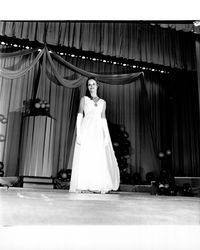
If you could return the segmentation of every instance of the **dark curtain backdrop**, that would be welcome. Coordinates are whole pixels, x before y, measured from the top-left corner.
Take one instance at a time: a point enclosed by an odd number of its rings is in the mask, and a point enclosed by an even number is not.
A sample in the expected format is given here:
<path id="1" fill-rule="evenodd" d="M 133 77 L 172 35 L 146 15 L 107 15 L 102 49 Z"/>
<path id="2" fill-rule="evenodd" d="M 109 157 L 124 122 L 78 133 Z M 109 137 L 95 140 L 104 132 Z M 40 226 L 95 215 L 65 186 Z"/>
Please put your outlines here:
<path id="1" fill-rule="evenodd" d="M 171 97 L 169 105 L 170 105 L 172 125 L 172 148 L 173 152 L 172 157 L 172 162 L 173 172 L 178 176 L 200 176 L 200 135 L 199 108 L 198 103 L 199 101 L 198 96 L 198 92 L 197 77 L 196 73 L 179 72 L 171 76 Z"/>
<path id="2" fill-rule="evenodd" d="M 196 69 L 195 58 L 195 35 L 191 32 L 186 32 L 178 31 L 168 28 L 164 29 L 159 26 L 141 22 L 102 22 L 98 21 L 88 22 L 61 21 L 43 22 L 36 21 L 16 22 L 0 21 L 0 35 L 4 36 L 20 38 L 21 39 L 27 39 L 31 41 L 37 41 L 41 43 L 46 43 L 50 45 L 63 45 L 67 47 L 79 49 L 86 51 L 90 51 L 106 55 L 131 59 L 168 66 L 189 69 Z"/>
<path id="3" fill-rule="evenodd" d="M 198 91 L 199 107 L 199 114 L 200 112 L 200 38 L 198 37 L 197 37 L 195 42 L 196 50 L 196 57 L 197 67 L 197 71 L 198 87 Z"/>

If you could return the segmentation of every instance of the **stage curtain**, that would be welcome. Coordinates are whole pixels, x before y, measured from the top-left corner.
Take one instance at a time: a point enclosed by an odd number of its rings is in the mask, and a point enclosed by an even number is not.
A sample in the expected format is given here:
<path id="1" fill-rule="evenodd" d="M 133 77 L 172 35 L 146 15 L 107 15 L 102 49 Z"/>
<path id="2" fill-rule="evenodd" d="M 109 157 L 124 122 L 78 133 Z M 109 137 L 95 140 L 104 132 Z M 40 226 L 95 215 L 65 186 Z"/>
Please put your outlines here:
<path id="1" fill-rule="evenodd" d="M 200 176 L 200 132 L 199 127 L 200 129 L 198 98 L 198 88 L 197 77 L 196 73 L 180 72 L 175 73 L 170 76 L 171 80 L 171 98 L 169 103 L 171 111 L 172 143 L 172 163 L 173 173 L 177 176 Z"/>
<path id="2" fill-rule="evenodd" d="M 23 105 L 23 101 L 32 98 L 34 90 L 34 83 L 37 82 L 37 76 L 39 67 L 39 60 L 38 55 L 42 56 L 43 51 L 37 55 L 34 53 L 29 53 L 34 51 L 28 51 L 28 56 L 26 51 L 25 53 L 22 51 L 18 53 L 13 52 L 13 57 L 10 53 L 9 55 L 0 57 L 0 69 L 7 69 L 0 72 L 0 114 L 3 114 L 9 121 L 5 124 L 0 123 L 0 134 L 5 135 L 6 139 L 4 142 L 0 142 L 0 160 L 4 162 L 5 168 L 5 172 L 6 176 L 18 176 L 19 170 L 18 165 L 20 149 L 21 128 L 22 120 Z"/>
<path id="3" fill-rule="evenodd" d="M 197 67 L 197 71 L 198 87 L 198 95 L 199 99 L 198 97 L 199 101 L 199 114 L 200 112 L 200 38 L 198 37 L 197 37 L 195 42 L 196 48 L 196 55 Z"/>
<path id="4" fill-rule="evenodd" d="M 195 58 L 195 35 L 191 32 L 184 32 L 178 31 L 168 28 L 169 29 L 162 28 L 157 25 L 154 26 L 149 23 L 139 22 L 109 22 L 94 21 L 90 22 L 84 21 L 83 22 L 77 21 L 49 21 L 43 22 L 39 21 L 31 22 L 33 21 L 24 22 L 16 21 L 12 22 L 6 21 L 0 21 L 0 35 L 2 36 L 15 37 L 21 39 L 27 39 L 31 41 L 37 41 L 44 44 L 45 43 L 56 46 L 63 45 L 67 47 L 79 49 L 85 51 L 90 51 L 106 55 L 136 60 L 151 63 L 191 70 L 192 69 L 196 69 Z"/>

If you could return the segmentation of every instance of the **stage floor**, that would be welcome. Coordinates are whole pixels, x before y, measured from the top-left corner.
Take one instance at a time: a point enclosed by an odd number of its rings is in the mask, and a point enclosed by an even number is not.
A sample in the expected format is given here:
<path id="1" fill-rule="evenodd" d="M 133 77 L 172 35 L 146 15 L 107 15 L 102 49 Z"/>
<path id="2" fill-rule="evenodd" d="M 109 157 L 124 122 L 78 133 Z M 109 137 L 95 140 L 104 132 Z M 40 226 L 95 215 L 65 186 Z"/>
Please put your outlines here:
<path id="1" fill-rule="evenodd" d="M 125 192 L 118 192 L 111 194 L 84 194 L 70 193 L 66 190 L 24 189 L 26 188 L 8 188 L 2 187 L 0 190 L 0 226 L 31 225 L 200 225 L 200 198 L 194 197 L 168 196 L 158 196 L 147 193 Z"/>

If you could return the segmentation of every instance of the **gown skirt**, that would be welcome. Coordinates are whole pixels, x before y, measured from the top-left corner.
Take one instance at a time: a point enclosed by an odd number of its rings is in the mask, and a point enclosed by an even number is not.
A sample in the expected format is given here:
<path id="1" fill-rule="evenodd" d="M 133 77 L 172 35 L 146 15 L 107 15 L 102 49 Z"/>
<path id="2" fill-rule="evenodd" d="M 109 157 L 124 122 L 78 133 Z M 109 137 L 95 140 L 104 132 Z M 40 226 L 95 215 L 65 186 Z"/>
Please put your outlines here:
<path id="1" fill-rule="evenodd" d="M 97 104 L 97 106 L 95 106 L 93 101 L 88 97 L 84 97 L 85 99 L 84 110 L 84 116 L 82 120 L 80 131 L 80 136 L 81 142 L 79 145 L 76 140 L 74 150 L 72 166 L 72 171 L 70 185 L 70 192 L 76 192 L 90 190 L 88 191 L 107 192 L 113 190 L 117 190 L 119 187 L 120 180 L 118 164 L 116 159 L 111 140 L 109 132 L 108 133 L 108 142 L 105 146 L 105 136 L 102 124 L 101 112 L 103 111 L 104 100 L 100 99 Z"/>

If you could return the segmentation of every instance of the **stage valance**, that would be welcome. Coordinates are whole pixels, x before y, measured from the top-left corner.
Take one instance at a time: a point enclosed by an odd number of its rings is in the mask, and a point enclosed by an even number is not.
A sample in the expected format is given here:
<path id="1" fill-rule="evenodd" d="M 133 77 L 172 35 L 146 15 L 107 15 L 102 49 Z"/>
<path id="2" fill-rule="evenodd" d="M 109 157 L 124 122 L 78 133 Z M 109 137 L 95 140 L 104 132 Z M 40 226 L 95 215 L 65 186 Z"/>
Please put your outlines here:
<path id="1" fill-rule="evenodd" d="M 24 22 L 16 21 L 12 22 L 2 21 L 0 24 L 0 36 L 15 37 L 21 39 L 27 39 L 30 41 L 36 41 L 40 43 L 56 46 L 62 46 L 79 49 L 85 51 L 89 51 L 105 55 L 113 56 L 113 57 L 130 59 L 140 61 L 191 70 L 191 69 L 196 70 L 195 57 L 195 35 L 191 32 L 178 32 L 172 29 L 164 29 L 157 25 L 151 25 L 151 23 L 137 22 L 91 22 L 57 21 L 43 22 L 39 21 L 33 22 Z"/>

